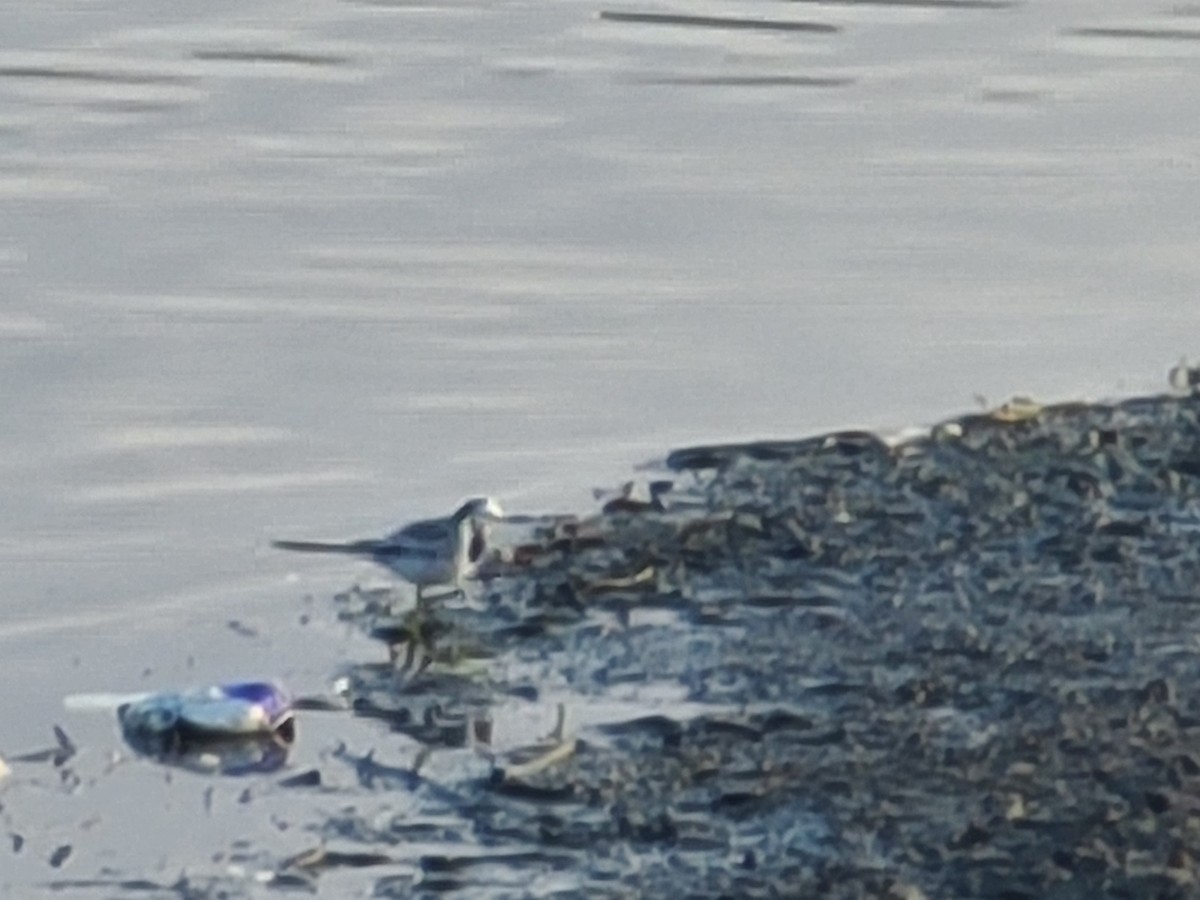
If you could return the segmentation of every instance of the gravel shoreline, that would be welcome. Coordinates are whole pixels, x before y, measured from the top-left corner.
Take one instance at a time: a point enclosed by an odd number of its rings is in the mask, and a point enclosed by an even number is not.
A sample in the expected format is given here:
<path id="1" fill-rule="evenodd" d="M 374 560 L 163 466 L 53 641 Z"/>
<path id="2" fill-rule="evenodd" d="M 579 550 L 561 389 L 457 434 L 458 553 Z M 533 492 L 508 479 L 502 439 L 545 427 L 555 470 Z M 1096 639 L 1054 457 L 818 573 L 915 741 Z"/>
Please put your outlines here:
<path id="1" fill-rule="evenodd" d="M 1194 847 L 1200 825 L 1200 707 L 1188 689 L 1200 672 L 1200 552 L 1200 398 L 1190 395 L 1138 398 L 1110 405 L 1018 403 L 939 424 L 926 436 L 892 445 L 868 433 L 679 450 L 668 457 L 672 478 L 651 484 L 647 499 L 625 490 L 594 516 L 532 522 L 530 539 L 493 564 L 481 603 L 395 618 L 377 596 L 345 595 L 344 612 L 393 646 L 400 667 L 363 666 L 350 672 L 354 706 L 435 748 L 467 744 L 495 703 L 537 698 L 552 681 L 581 704 L 601 700 L 616 685 L 675 685 L 686 697 L 687 715 L 642 715 L 562 735 L 513 759 L 497 757 L 486 776 L 463 780 L 436 801 L 439 841 L 463 851 L 422 856 L 419 875 L 383 877 L 378 895 L 461 889 L 507 895 L 585 891 L 592 895 L 899 897 L 1186 897 L 1198 893 Z M 330 826 L 327 835 L 401 847 L 422 824 L 417 815 L 365 832 L 350 816 Z"/>

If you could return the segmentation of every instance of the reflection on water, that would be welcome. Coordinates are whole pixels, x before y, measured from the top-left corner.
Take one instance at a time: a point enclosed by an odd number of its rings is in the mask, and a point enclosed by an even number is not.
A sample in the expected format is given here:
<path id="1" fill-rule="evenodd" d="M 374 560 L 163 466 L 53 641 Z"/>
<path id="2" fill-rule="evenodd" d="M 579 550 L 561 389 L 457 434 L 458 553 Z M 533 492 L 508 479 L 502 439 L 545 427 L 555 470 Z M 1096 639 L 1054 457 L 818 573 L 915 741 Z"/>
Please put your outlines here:
<path id="1" fill-rule="evenodd" d="M 262 0 L 167 9 L 142 3 L 8 9 L 0 67 L 0 375 L 5 383 L 0 434 L 0 657 L 11 691 L 0 705 L 0 750 L 36 744 L 71 691 L 220 681 L 248 672 L 321 686 L 352 639 L 321 611 L 328 591 L 366 573 L 266 553 L 269 536 L 290 531 L 373 533 L 389 522 L 442 514 L 467 495 L 494 493 L 518 511 L 582 507 L 594 486 L 621 482 L 632 464 L 680 443 L 802 434 L 833 427 L 900 427 L 1018 392 L 1052 397 L 1155 391 L 1199 324 L 1195 214 L 1199 199 L 1194 9 L 1121 12 L 1091 0 L 1044 4 L 981 0 L 894 0 L 670 4 L 340 2 L 303 6 Z M 44 785 L 5 803 L 14 820 L 45 803 L 75 848 L 66 866 L 95 872 L 120 830 L 156 831 L 154 815 L 84 832 L 76 809 Z M 120 791 L 150 791 L 129 766 L 82 802 L 115 817 Z M 0 884 L 36 882 L 57 842 L 0 865 Z M 112 748 L 109 726 L 83 726 L 82 746 Z M 223 626 L 234 618 L 265 637 L 248 643 Z M 228 846 L 219 814 L 201 844 Z"/>

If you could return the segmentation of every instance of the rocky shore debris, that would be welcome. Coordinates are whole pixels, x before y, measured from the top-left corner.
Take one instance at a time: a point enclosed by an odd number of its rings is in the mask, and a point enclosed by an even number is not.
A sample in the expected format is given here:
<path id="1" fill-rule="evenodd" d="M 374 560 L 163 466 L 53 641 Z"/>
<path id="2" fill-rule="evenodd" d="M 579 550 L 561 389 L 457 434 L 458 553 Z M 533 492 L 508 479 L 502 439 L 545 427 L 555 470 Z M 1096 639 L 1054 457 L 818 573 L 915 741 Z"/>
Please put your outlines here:
<path id="1" fill-rule="evenodd" d="M 1191 391 L 1106 404 L 1011 402 L 894 442 L 866 432 L 677 449 L 644 501 L 631 486 L 605 497 L 599 514 L 534 521 L 521 540 L 480 563 L 487 580 L 478 603 L 425 609 L 420 622 L 402 620 L 385 597 L 352 592 L 338 598 L 341 614 L 388 644 L 391 661 L 353 665 L 347 675 L 352 706 L 437 752 L 470 746 L 471 723 L 553 690 L 585 722 L 596 722 L 618 699 L 642 711 L 579 727 L 577 735 L 483 778 L 463 778 L 429 806 L 427 826 L 462 851 L 441 853 L 418 877 L 382 878 L 375 890 L 497 890 L 496 870 L 516 870 L 522 885 L 563 884 L 603 896 L 664 891 L 698 896 L 971 897 L 1195 896 L 1199 871 L 1193 852 L 1200 814 L 1191 799 L 1200 788 L 1200 704 L 1193 691 L 1200 669 L 1200 397 Z M 401 849 L 423 820 L 419 809 L 381 829 L 346 815 L 326 823 L 329 832 Z M 467 864 L 480 845 L 505 851 L 507 861 Z M 681 699 L 664 707 L 640 700 L 668 689 Z"/>
<path id="2" fill-rule="evenodd" d="M 53 729 L 55 745 L 49 748 L 30 752 L 10 757 L 11 762 L 30 763 L 50 762 L 55 768 L 61 768 L 78 754 L 78 748 L 61 726 L 55 725 Z"/>

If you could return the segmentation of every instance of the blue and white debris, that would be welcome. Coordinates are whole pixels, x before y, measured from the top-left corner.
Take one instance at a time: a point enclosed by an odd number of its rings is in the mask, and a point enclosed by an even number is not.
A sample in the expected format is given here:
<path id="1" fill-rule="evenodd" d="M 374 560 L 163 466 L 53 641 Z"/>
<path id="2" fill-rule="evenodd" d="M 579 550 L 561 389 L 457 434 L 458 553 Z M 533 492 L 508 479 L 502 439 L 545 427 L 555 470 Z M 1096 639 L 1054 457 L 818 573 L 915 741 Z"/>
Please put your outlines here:
<path id="1" fill-rule="evenodd" d="M 239 682 L 182 692 L 156 693 L 119 706 L 117 711 L 119 722 L 130 740 L 174 737 L 184 741 L 223 740 L 253 737 L 272 737 L 290 744 L 295 738 L 295 728 L 292 698 L 282 687 L 271 682 Z"/>

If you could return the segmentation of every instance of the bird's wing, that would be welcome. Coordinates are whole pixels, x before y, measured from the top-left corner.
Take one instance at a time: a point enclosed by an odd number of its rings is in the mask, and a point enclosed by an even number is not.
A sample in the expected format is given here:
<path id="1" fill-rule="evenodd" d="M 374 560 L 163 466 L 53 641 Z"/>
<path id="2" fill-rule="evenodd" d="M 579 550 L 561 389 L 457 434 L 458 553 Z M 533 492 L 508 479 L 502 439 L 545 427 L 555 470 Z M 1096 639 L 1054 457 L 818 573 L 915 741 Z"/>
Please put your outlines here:
<path id="1" fill-rule="evenodd" d="M 412 523 L 375 542 L 372 552 L 373 557 L 380 560 L 404 558 L 434 559 L 453 554 L 454 533 L 442 520 L 424 520 Z"/>
<path id="2" fill-rule="evenodd" d="M 409 524 L 389 535 L 383 543 L 392 544 L 416 545 L 421 544 L 429 545 L 444 544 L 450 542 L 453 538 L 453 530 L 445 520 L 421 520 Z"/>
<path id="3" fill-rule="evenodd" d="M 386 539 L 377 543 L 371 553 L 372 558 L 381 561 L 393 560 L 403 558 L 410 558 L 435 559 L 442 555 L 437 544 L 397 541 Z"/>

